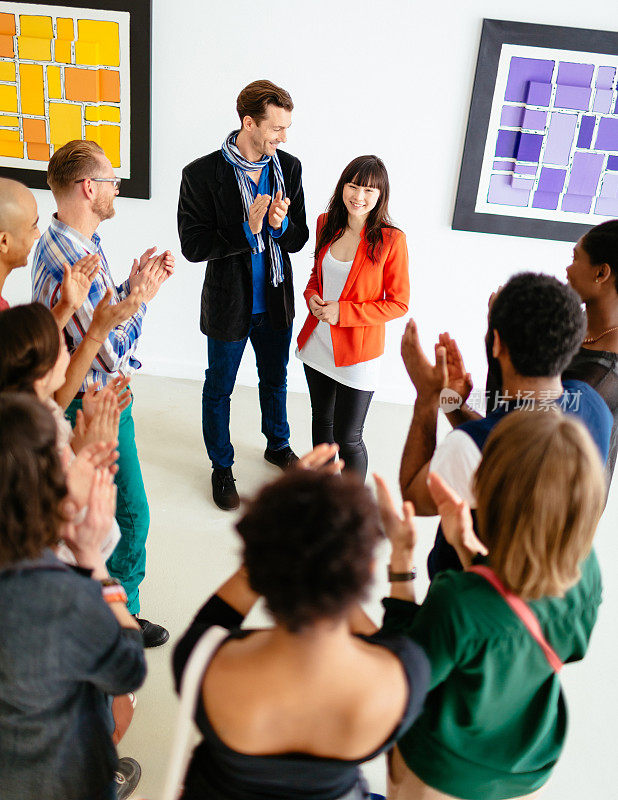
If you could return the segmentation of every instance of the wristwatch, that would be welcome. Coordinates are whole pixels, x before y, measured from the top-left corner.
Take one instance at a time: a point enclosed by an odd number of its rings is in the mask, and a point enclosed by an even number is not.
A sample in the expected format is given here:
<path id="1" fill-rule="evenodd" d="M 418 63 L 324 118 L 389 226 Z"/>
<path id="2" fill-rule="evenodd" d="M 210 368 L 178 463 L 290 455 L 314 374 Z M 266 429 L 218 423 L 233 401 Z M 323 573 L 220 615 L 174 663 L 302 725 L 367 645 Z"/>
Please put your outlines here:
<path id="1" fill-rule="evenodd" d="M 389 582 L 404 582 L 411 581 L 415 579 L 417 575 L 417 570 L 413 567 L 410 571 L 406 572 L 393 572 L 391 569 L 390 564 L 388 567 L 388 578 Z"/>

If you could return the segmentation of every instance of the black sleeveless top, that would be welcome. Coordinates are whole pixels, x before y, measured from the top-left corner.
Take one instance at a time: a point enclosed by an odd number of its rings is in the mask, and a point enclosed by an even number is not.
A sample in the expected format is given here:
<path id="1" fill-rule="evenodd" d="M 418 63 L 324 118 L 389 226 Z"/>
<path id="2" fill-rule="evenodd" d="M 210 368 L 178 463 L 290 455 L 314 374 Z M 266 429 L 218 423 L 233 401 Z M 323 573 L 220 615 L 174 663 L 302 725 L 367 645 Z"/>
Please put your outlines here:
<path id="1" fill-rule="evenodd" d="M 369 637 L 359 636 L 363 640 L 388 649 L 398 657 L 402 664 L 408 684 L 408 701 L 400 722 L 381 746 L 361 759 L 353 760 L 320 757 L 301 753 L 288 753 L 276 755 L 247 755 L 231 749 L 220 740 L 208 720 L 202 702 L 198 703 L 196 722 L 204 738 L 194 751 L 185 781 L 183 800 L 336 800 L 352 790 L 360 778 L 359 764 L 374 758 L 392 746 L 420 714 L 430 681 L 430 666 L 424 651 L 407 636 L 377 634 Z M 215 624 L 230 628 L 230 635 L 221 644 L 232 638 L 244 638 L 251 635 L 252 631 L 239 629 L 242 616 L 215 595 L 206 603 L 174 652 L 174 668 L 178 687 L 186 661 L 203 632 Z"/>

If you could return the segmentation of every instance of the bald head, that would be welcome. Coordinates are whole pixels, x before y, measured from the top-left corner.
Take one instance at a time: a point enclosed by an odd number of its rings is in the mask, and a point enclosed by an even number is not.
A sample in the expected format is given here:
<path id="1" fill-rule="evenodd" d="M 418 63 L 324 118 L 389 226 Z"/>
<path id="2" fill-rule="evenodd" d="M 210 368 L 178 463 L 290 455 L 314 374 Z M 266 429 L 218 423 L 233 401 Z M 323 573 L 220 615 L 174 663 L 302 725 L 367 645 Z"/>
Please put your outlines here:
<path id="1" fill-rule="evenodd" d="M 39 235 L 38 226 L 38 213 L 36 201 L 31 191 L 23 183 L 5 178 L 0 178 L 0 263 L 8 270 L 25 265 L 32 246 Z"/>

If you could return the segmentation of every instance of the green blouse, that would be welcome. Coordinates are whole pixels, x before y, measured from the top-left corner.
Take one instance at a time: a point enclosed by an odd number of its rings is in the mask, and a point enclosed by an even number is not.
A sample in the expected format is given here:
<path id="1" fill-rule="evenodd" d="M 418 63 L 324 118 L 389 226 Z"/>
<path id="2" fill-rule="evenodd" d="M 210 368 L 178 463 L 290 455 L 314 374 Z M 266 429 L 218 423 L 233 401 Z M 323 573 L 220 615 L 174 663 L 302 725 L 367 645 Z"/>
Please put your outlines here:
<path id="1" fill-rule="evenodd" d="M 554 674 L 538 644 L 496 590 L 481 575 L 448 571 L 436 576 L 422 605 L 389 598 L 384 600 L 386 612 L 382 626 L 386 633 L 405 632 L 425 649 L 432 666 L 431 688 L 422 714 L 397 744 L 409 769 L 431 787 L 464 800 L 501 800 L 533 792 L 546 782 L 562 750 L 567 726 L 567 710 L 558 675 Z M 530 603 L 545 636 L 563 662 L 579 661 L 585 654 L 601 600 L 602 586 L 598 560 L 593 551 L 581 567 L 582 579 L 563 597 L 547 597 Z"/>

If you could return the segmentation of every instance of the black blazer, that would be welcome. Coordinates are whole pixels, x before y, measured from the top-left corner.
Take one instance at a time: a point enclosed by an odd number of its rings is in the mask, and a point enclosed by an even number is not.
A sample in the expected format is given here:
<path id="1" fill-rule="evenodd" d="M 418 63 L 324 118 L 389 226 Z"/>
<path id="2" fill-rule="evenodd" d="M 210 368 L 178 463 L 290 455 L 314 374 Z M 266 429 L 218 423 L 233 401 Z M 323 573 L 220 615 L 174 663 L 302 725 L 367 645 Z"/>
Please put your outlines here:
<path id="1" fill-rule="evenodd" d="M 249 335 L 253 298 L 251 252 L 243 226 L 245 218 L 239 189 L 233 168 L 218 150 L 191 163 L 183 169 L 178 208 L 178 228 L 183 256 L 190 262 L 208 261 L 202 290 L 200 328 L 206 336 L 225 341 L 239 340 Z M 276 240 L 282 250 L 284 280 L 277 288 L 273 287 L 267 278 L 266 301 L 268 314 L 274 329 L 288 328 L 294 318 L 294 299 L 291 262 L 288 254 L 302 249 L 308 239 L 300 160 L 281 150 L 279 157 L 287 194 L 290 199 L 287 230 Z M 265 249 L 267 275 L 270 269 L 269 251 Z M 270 186 L 274 185 L 271 162 L 269 168 Z"/>

